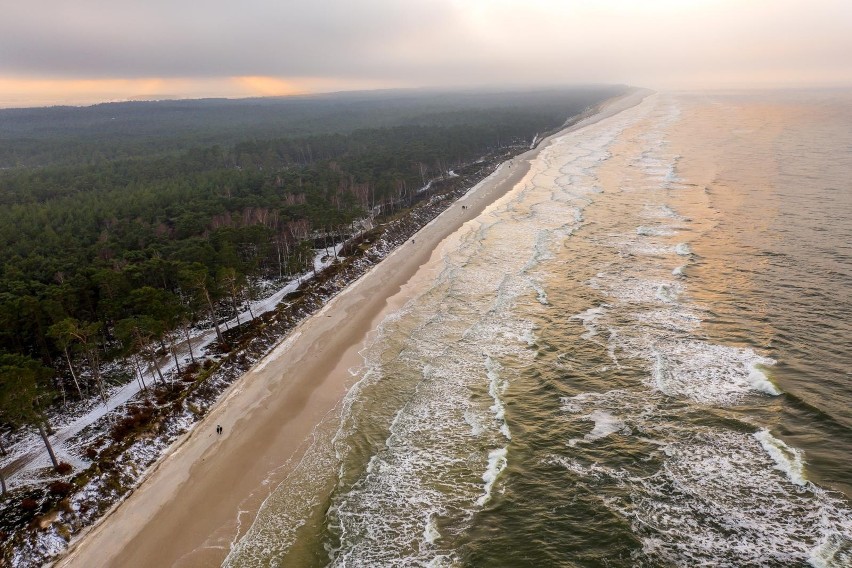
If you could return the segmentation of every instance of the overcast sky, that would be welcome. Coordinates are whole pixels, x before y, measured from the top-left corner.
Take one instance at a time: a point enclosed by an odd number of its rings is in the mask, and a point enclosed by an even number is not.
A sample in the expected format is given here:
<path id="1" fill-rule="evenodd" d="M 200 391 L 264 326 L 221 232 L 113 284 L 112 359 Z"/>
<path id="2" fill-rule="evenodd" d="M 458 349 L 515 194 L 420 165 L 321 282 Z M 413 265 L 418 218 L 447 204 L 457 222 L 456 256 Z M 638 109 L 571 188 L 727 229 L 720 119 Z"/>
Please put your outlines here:
<path id="1" fill-rule="evenodd" d="M 387 87 L 623 83 L 660 89 L 813 86 L 852 86 L 852 0 L 4 0 L 0 16 L 0 106 L 65 102 L 78 103 L 151 96 L 252 96 Z"/>

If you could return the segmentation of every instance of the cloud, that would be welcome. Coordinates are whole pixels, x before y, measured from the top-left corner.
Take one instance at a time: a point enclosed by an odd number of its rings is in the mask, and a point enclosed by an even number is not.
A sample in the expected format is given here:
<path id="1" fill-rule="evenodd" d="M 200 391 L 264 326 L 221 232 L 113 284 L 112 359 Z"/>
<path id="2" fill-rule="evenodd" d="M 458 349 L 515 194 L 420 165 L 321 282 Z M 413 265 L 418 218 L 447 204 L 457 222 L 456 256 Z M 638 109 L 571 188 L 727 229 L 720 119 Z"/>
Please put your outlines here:
<path id="1" fill-rule="evenodd" d="M 24 79 L 149 80 L 208 82 L 231 80 L 237 90 L 254 88 L 258 94 L 280 90 L 286 92 L 323 85 L 423 86 L 512 83 L 623 82 L 653 86 L 696 86 L 755 81 L 765 84 L 794 84 L 803 81 L 852 84 L 852 34 L 847 33 L 852 17 L 852 3 L 847 0 L 643 0 L 218 0 L 31 0 L 7 3 L 0 21 L 0 77 Z"/>
<path id="2" fill-rule="evenodd" d="M 53 76 L 126 77 L 196 77 L 250 75 L 299 76 L 338 73 L 360 76 L 398 65 L 420 45 L 427 48 L 429 37 L 439 37 L 447 21 L 452 22 L 452 6 L 446 2 L 393 2 L 385 0 L 347 1 L 321 0 L 270 1 L 176 0 L 172 1 L 82 0 L 67 3 L 62 0 L 30 0 L 8 6 L 0 24 L 0 72 L 15 74 L 44 74 Z"/>

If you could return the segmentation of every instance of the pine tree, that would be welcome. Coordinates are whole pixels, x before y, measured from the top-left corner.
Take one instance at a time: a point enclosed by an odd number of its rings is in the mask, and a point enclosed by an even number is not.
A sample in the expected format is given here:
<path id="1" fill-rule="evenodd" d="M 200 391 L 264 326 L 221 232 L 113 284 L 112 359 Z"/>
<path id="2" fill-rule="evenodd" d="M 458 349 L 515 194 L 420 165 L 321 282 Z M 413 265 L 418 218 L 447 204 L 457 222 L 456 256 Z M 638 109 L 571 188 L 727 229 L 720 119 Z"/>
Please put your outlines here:
<path id="1" fill-rule="evenodd" d="M 49 380 L 53 372 L 34 359 L 16 354 L 0 354 L 0 419 L 15 426 L 29 425 L 37 428 L 43 440 L 54 467 L 57 468 L 59 464 L 49 440 L 46 427 L 48 421 L 43 411 L 49 404 L 52 394 L 52 390 Z"/>

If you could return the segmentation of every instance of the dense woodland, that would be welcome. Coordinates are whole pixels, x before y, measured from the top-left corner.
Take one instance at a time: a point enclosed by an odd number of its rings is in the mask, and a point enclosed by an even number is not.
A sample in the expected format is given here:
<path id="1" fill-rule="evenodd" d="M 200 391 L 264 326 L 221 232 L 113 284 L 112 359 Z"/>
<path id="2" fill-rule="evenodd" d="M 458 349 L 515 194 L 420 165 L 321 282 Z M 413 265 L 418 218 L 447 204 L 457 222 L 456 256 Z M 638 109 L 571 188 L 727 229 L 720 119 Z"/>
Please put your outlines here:
<path id="1" fill-rule="evenodd" d="M 262 282 L 280 282 L 311 267 L 314 251 L 350 236 L 363 219 L 390 214 L 411 204 L 429 182 L 508 145 L 529 145 L 536 136 L 560 126 L 567 118 L 624 89 L 603 88 L 497 93 L 383 93 L 234 101 L 179 101 L 0 111 L 0 312 L 0 422 L 6 425 L 37 424 L 45 407 L 68 400 L 106 395 L 101 368 L 112 360 L 147 360 L 166 355 L 193 325 L 210 325 L 231 316 L 240 304 L 259 295 Z"/>

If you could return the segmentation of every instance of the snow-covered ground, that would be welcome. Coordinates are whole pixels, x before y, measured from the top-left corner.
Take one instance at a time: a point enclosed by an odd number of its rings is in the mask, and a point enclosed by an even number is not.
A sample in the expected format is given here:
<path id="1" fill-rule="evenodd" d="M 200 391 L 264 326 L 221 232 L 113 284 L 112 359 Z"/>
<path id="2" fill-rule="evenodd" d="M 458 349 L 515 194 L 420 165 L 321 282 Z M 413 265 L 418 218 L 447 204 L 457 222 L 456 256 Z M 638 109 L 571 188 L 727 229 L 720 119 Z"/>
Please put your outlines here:
<path id="1" fill-rule="evenodd" d="M 80 442 L 74 443 L 74 439 L 86 428 L 133 400 L 142 390 L 141 382 L 132 380 L 126 384 L 111 389 L 105 402 L 92 406 L 91 401 L 84 401 L 75 408 L 70 406 L 63 409 L 53 422 L 55 432 L 50 438 L 58 460 L 72 465 L 77 471 L 90 465 L 78 450 Z M 9 489 L 49 479 L 36 475 L 52 465 L 43 443 L 37 432 L 29 431 L 7 449 L 8 454 L 0 460 L 0 467 L 6 474 L 6 482 Z M 229 329 L 251 320 L 255 316 L 274 310 L 284 297 L 295 290 L 333 262 L 343 246 L 343 243 L 336 245 L 332 253 L 331 247 L 317 250 L 313 260 L 314 270 L 299 275 L 267 297 L 251 302 L 249 308 L 247 303 L 242 306 L 243 310 L 235 317 L 225 322 L 220 322 L 220 327 Z M 196 331 L 191 337 L 192 353 L 197 358 L 205 358 L 207 349 L 216 339 L 215 328 L 210 328 Z M 170 355 L 161 359 L 160 369 L 165 377 L 175 376 L 175 359 Z M 191 360 L 187 341 L 183 341 L 175 347 L 181 364 L 188 364 Z M 146 384 L 154 383 L 155 373 L 154 368 L 146 368 L 143 378 Z"/>
<path id="2" fill-rule="evenodd" d="M 93 400 L 83 401 L 63 408 L 58 415 L 51 417 L 51 423 L 55 433 L 49 436 L 58 460 L 70 464 L 77 470 L 87 468 L 89 463 L 83 456 L 81 446 L 89 442 L 79 436 L 85 429 L 113 413 L 117 419 L 120 409 L 136 398 L 142 390 L 142 384 L 136 379 L 108 390 L 106 403 L 93 404 Z M 6 476 L 6 482 L 9 489 L 48 480 L 44 475 L 51 464 L 43 442 L 36 431 L 28 431 L 21 435 L 16 435 L 10 446 L 6 448 L 8 453 L 0 459 L 0 468 Z M 299 275 L 267 297 L 249 303 L 244 303 L 238 316 L 219 324 L 221 329 L 229 329 L 251 320 L 255 316 L 274 310 L 286 295 L 296 290 L 305 282 L 334 262 L 344 244 L 340 243 L 333 247 L 317 249 L 313 261 L 314 269 Z M 212 323 L 210 328 L 194 329 L 189 342 L 177 337 L 175 347 L 181 366 L 191 361 L 189 344 L 196 359 L 207 357 L 207 348 L 216 340 L 216 333 Z M 159 361 L 160 371 L 168 380 L 175 375 L 176 367 L 174 359 L 170 354 Z M 459 176 L 451 170 L 445 174 L 431 179 L 416 193 L 428 191 L 436 181 Z M 156 371 L 149 366 L 143 370 L 143 379 L 146 385 L 155 382 Z M 361 226 L 364 231 L 372 227 L 372 218 L 362 220 Z M 484 157 L 474 163 L 485 161 Z"/>

